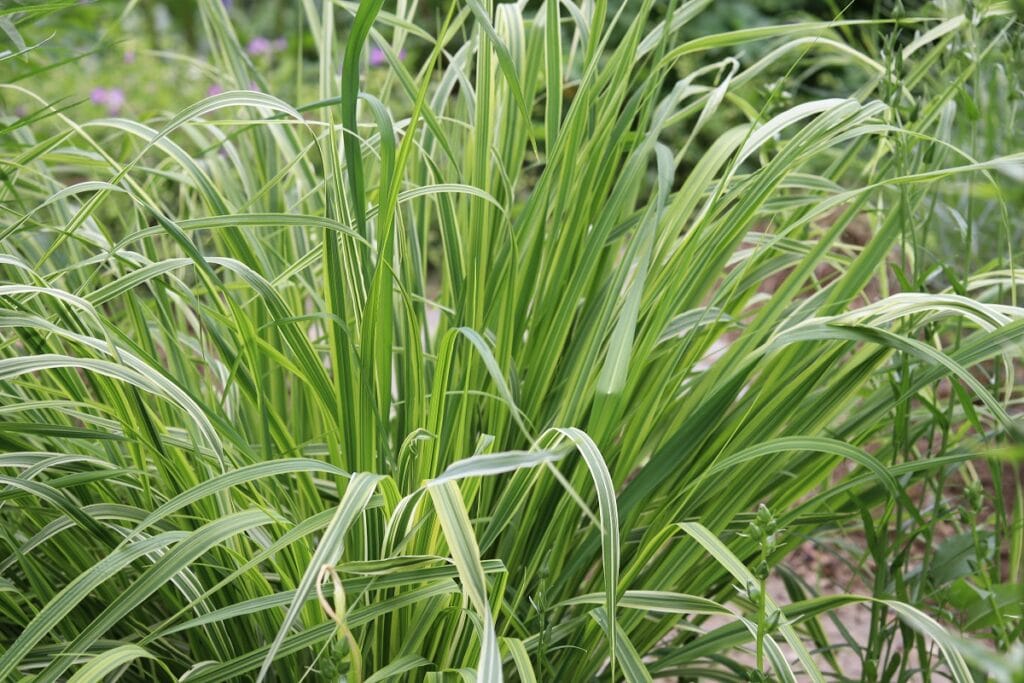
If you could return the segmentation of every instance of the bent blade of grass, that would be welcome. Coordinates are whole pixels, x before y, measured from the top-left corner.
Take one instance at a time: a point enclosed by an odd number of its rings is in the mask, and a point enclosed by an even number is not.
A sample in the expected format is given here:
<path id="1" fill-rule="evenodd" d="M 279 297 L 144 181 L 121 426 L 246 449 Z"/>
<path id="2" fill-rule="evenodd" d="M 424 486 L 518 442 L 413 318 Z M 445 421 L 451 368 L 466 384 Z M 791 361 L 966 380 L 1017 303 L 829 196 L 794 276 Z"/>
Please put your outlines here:
<path id="1" fill-rule="evenodd" d="M 648 611 L 661 614 L 714 614 L 732 617 L 733 612 L 723 605 L 713 600 L 699 596 L 663 591 L 637 590 L 626 590 L 618 600 L 617 606 L 621 608 Z M 572 597 L 558 604 L 566 606 L 580 604 L 601 604 L 604 600 L 604 593 L 591 593 Z"/>
<path id="2" fill-rule="evenodd" d="M 574 428 L 554 428 L 548 434 L 558 435 L 569 440 L 580 453 L 589 471 L 595 487 L 599 507 L 602 562 L 604 577 L 605 599 L 604 611 L 610 652 L 611 671 L 614 679 L 615 672 L 617 645 L 617 628 L 616 611 L 620 557 L 619 522 L 615 488 L 609 471 L 601 452 L 591 438 L 584 431 Z"/>
<path id="3" fill-rule="evenodd" d="M 345 535 L 348 529 L 365 508 L 373 492 L 382 476 L 359 472 L 352 475 L 341 501 L 306 569 L 295 593 L 295 597 L 284 618 L 273 641 L 267 651 L 256 677 L 257 682 L 264 681 L 281 646 L 305 603 L 308 596 L 312 594 L 316 580 L 323 566 L 336 563 L 341 554 Z"/>
<path id="4" fill-rule="evenodd" d="M 68 683 L 92 683 L 105 680 L 108 675 L 138 659 L 153 659 L 163 666 L 163 663 L 147 650 L 136 645 L 130 644 L 125 644 L 104 652 L 92 658 L 84 665 L 78 669 L 72 677 L 68 679 Z"/>
<path id="5" fill-rule="evenodd" d="M 150 369 L 133 370 L 114 362 L 88 358 L 78 358 L 57 354 L 42 354 L 35 356 L 30 356 L 0 360 L 0 379 L 9 379 L 25 374 L 53 369 L 66 368 L 86 370 L 117 379 L 164 398 L 176 404 L 190 417 L 213 451 L 223 469 L 225 465 L 224 451 L 219 435 L 199 405 L 181 389 L 162 375 Z"/>
<path id="6" fill-rule="evenodd" d="M 275 477 L 287 474 L 298 474 L 318 472 L 326 473 L 345 478 L 350 476 L 347 472 L 325 462 L 303 458 L 268 461 L 242 467 L 205 481 L 183 492 L 160 506 L 147 516 L 128 536 L 128 540 L 172 514 L 193 503 L 215 494 L 238 486 L 245 483 L 268 477 Z"/>
<path id="7" fill-rule="evenodd" d="M 470 477 L 485 476 L 491 476 L 515 471 L 524 468 L 532 468 L 547 463 L 555 462 L 563 458 L 564 454 L 547 451 L 510 451 L 500 453 L 477 455 L 459 460 L 448 466 L 443 473 L 430 481 L 428 485 L 437 485 Z"/>
<path id="8" fill-rule="evenodd" d="M 781 437 L 745 449 L 725 457 L 714 464 L 707 470 L 705 476 L 709 477 L 727 471 L 737 465 L 769 455 L 789 451 L 810 451 L 842 456 L 863 466 L 876 476 L 893 497 L 899 497 L 902 492 L 900 485 L 890 471 L 875 458 L 863 450 L 838 440 L 825 437 Z"/>
<path id="9" fill-rule="evenodd" d="M 917 357 L 927 364 L 940 367 L 963 382 L 991 412 L 995 418 L 1013 434 L 1020 434 L 1020 428 L 994 396 L 963 366 L 947 355 L 920 341 L 894 333 L 882 328 L 868 325 L 858 325 L 844 324 L 840 321 L 836 323 L 823 323 L 814 320 L 810 325 L 796 327 L 779 336 L 767 348 L 812 335 L 816 339 L 826 338 L 865 341 L 892 348 Z"/>

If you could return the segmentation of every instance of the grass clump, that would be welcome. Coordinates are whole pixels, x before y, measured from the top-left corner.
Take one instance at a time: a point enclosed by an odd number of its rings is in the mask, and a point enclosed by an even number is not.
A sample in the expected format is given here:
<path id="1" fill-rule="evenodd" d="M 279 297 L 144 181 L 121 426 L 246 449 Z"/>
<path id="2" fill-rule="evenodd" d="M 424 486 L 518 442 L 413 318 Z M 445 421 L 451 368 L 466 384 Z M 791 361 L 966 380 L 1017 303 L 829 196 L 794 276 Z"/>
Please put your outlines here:
<path id="1" fill-rule="evenodd" d="M 1022 146 L 1018 18 L 1006 3 L 941 3 L 907 14 L 812 19 L 699 35 L 691 27 L 710 3 L 451 3 L 434 15 L 408 3 L 297 3 L 296 45 L 268 82 L 237 30 L 238 9 L 202 0 L 188 23 L 222 89 L 180 109 L 91 119 L 50 90 L 31 35 L 71 11 L 57 2 L 0 14 L 26 48 L 4 54 L 2 185 L 0 189 L 0 680 L 330 680 L 652 680 L 816 680 L 845 675 L 837 657 L 852 651 L 866 680 L 1020 680 L 1022 525 L 1020 379 L 1024 310 L 1018 305 Z M 831 550 L 863 575 L 864 595 L 816 593 L 785 561 L 806 542 Z M 869 637 L 831 639 L 822 625 L 842 607 L 862 602 L 872 615 Z M 782 576 L 787 600 L 767 594 L 771 576 Z"/>

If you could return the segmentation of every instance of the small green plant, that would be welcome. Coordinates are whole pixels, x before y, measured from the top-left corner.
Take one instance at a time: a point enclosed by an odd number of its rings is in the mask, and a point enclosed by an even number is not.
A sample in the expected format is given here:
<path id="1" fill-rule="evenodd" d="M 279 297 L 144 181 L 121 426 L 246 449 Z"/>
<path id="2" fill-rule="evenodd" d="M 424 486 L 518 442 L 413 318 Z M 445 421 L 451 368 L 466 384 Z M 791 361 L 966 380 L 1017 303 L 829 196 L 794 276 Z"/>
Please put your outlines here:
<path id="1" fill-rule="evenodd" d="M 756 582 L 748 582 L 746 590 L 748 596 L 757 608 L 756 655 L 756 675 L 751 679 L 756 681 L 767 680 L 764 674 L 764 641 L 779 623 L 780 612 L 777 610 L 767 611 L 767 580 L 771 570 L 769 562 L 774 557 L 778 544 L 778 536 L 783 532 L 778 527 L 778 522 L 767 507 L 761 504 L 754 519 L 750 523 L 746 532 L 747 537 L 754 541 L 759 549 L 759 554 L 753 571 Z"/>

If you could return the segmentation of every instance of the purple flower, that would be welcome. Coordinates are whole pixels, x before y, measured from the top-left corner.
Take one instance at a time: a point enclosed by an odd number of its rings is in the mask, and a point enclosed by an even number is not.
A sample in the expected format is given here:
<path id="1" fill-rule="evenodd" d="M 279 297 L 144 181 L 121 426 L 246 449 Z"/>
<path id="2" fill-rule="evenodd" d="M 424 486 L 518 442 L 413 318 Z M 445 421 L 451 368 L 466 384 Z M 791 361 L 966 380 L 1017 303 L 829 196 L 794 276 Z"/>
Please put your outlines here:
<path id="1" fill-rule="evenodd" d="M 120 113 L 126 101 L 125 95 L 122 89 L 118 88 L 95 88 L 91 91 L 90 100 L 95 104 L 105 106 L 109 115 L 115 116 Z"/>
<path id="2" fill-rule="evenodd" d="M 134 64 L 136 59 L 136 54 L 134 50 L 128 49 L 130 50 L 126 50 L 123 56 L 123 60 L 125 64 Z"/>
<path id="3" fill-rule="evenodd" d="M 125 95 L 122 89 L 118 88 L 113 88 L 108 91 L 106 103 L 107 109 L 111 115 L 115 115 L 119 114 L 125 103 Z"/>
<path id="4" fill-rule="evenodd" d="M 217 83 L 213 83 L 207 90 L 207 96 L 214 96 L 223 93 L 224 89 L 221 84 Z"/>
<path id="5" fill-rule="evenodd" d="M 266 38 L 261 36 L 258 36 L 251 39 L 246 49 L 250 56 L 256 56 L 270 54 L 272 50 L 272 46 L 271 41 Z"/>
<path id="6" fill-rule="evenodd" d="M 282 37 L 271 40 L 262 36 L 256 36 L 251 39 L 246 48 L 249 55 L 252 56 L 273 55 L 274 53 L 282 51 L 287 48 L 287 43 L 286 39 Z"/>
<path id="7" fill-rule="evenodd" d="M 93 104 L 101 104 L 106 107 L 106 112 L 112 116 L 116 116 L 120 114 L 125 104 L 125 91 L 120 88 L 93 88 L 89 95 L 89 99 L 91 99 Z"/>
<path id="8" fill-rule="evenodd" d="M 233 6 L 233 1 L 231 0 L 221 0 L 222 4 L 224 8 L 230 10 Z"/>
<path id="9" fill-rule="evenodd" d="M 387 58 L 384 50 L 375 46 L 370 48 L 369 59 L 369 64 L 371 67 L 384 66 L 387 62 Z M 400 61 L 405 59 L 406 55 L 405 49 L 401 49 L 397 56 Z"/>

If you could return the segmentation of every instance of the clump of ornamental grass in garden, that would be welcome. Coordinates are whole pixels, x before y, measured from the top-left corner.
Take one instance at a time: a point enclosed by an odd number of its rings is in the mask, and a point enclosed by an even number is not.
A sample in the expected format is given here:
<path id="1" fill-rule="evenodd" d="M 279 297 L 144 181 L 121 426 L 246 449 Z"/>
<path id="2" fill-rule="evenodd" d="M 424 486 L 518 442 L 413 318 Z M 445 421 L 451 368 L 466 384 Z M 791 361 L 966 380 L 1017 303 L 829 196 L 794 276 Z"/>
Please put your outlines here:
<path id="1" fill-rule="evenodd" d="M 1021 585 L 1020 377 L 1024 324 L 1017 256 L 1023 155 L 1012 132 L 983 144 L 964 128 L 992 121 L 1019 132 L 1020 72 L 992 65 L 1018 55 L 1013 10 L 999 3 L 929 6 L 918 16 L 800 21 L 702 36 L 688 30 L 709 3 L 450 3 L 423 23 L 414 3 L 302 3 L 301 44 L 318 69 L 313 82 L 288 38 L 244 43 L 233 24 L 242 8 L 201 0 L 198 17 L 217 86 L 182 110 L 124 119 L 50 100 L 32 45 L 1 55 L 3 116 L 0 252 L 0 680 L 324 680 L 591 680 L 823 680 L 839 670 L 834 653 L 850 648 L 873 673 L 1019 681 L 1021 616 L 1011 591 Z M 864 594 L 816 594 L 785 571 L 786 557 L 805 540 L 866 535 L 877 579 Z M 946 565 L 910 551 L 945 527 L 943 480 L 968 481 L 980 465 L 1013 482 L 991 508 L 972 504 L 965 563 Z M 837 609 L 860 604 L 875 626 L 865 643 L 829 643 L 821 624 Z M 934 232 L 955 223 L 971 256 L 961 263 L 936 262 Z M 787 580 L 788 601 L 768 596 L 766 580 L 777 571 Z M 269 83 L 258 70 L 272 58 L 293 84 Z M 30 37 L 41 12 L 4 24 Z M 985 233 L 990 257 L 975 256 L 972 235 Z M 128 91 L 134 115 L 147 105 Z"/>

